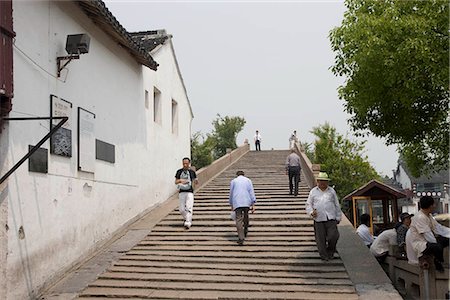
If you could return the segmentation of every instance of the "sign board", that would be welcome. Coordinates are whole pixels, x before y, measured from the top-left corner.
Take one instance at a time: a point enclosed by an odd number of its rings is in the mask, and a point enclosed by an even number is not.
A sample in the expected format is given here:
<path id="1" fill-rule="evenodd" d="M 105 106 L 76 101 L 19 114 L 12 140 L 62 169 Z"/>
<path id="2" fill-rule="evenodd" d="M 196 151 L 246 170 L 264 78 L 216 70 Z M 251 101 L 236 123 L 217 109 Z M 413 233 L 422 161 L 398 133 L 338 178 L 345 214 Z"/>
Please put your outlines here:
<path id="1" fill-rule="evenodd" d="M 92 113 L 84 109 L 79 107 L 78 110 L 78 170 L 87 172 L 94 173 L 95 167 L 95 156 L 96 158 L 95 145 L 96 147 L 95 140 L 94 132 L 95 124 L 95 114 Z"/>
<path id="2" fill-rule="evenodd" d="M 51 94 L 50 99 L 51 104 L 50 117 L 68 117 L 69 119 L 65 122 L 63 126 L 56 131 L 50 138 L 50 152 L 54 154 L 68 157 L 72 157 L 72 130 L 71 123 L 72 107 L 72 103 L 57 97 Z M 52 128 L 58 124 L 62 120 L 58 119 L 59 120 L 51 120 L 51 126 Z"/>

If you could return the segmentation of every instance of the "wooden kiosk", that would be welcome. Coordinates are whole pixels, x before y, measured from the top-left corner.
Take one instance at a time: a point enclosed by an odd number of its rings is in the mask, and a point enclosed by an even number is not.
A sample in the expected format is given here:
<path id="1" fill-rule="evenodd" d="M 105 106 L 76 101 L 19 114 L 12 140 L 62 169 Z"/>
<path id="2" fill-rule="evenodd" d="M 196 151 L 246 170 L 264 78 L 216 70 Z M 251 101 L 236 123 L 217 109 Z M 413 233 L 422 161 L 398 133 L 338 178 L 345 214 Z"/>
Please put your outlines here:
<path id="1" fill-rule="evenodd" d="M 355 228 L 359 227 L 360 221 L 360 216 L 365 213 L 370 215 L 370 227 L 372 235 L 376 235 L 385 229 L 393 228 L 395 224 L 399 219 L 399 211 L 397 201 L 398 199 L 407 197 L 405 193 L 396 189 L 377 180 L 372 180 L 343 198 L 344 212 Z"/>

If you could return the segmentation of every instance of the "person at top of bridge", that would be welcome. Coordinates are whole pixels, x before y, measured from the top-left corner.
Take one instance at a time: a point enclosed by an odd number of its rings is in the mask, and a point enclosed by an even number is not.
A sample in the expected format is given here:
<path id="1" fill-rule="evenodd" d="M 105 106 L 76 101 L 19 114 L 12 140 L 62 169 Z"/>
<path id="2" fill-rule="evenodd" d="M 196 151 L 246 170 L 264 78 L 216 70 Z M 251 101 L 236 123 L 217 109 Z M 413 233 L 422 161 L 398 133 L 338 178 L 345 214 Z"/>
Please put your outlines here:
<path id="1" fill-rule="evenodd" d="M 289 149 L 292 149 L 295 145 L 296 142 L 298 142 L 298 139 L 296 130 L 294 130 L 289 139 Z"/>
<path id="2" fill-rule="evenodd" d="M 194 188 L 198 183 L 196 172 L 190 168 L 190 159 L 186 156 L 182 161 L 183 168 L 176 171 L 175 178 L 175 182 L 179 191 L 179 210 L 184 219 L 184 225 L 186 229 L 190 228 L 192 224 L 192 219 L 194 200 L 194 193 L 193 195 Z"/>
<path id="3" fill-rule="evenodd" d="M 235 213 L 235 217 L 236 225 L 238 236 L 238 244 L 243 246 L 243 244 L 248 232 L 249 220 L 248 211 L 251 210 L 252 214 L 255 210 L 255 205 L 256 199 L 252 182 L 250 179 L 244 176 L 245 175 L 243 171 L 237 171 L 237 177 L 231 181 L 230 186 L 229 205 L 230 203 L 231 208 Z"/>
<path id="4" fill-rule="evenodd" d="M 334 189 L 328 186 L 329 180 L 328 174 L 324 172 L 320 172 L 317 178 L 317 186 L 310 191 L 306 204 L 306 211 L 314 220 L 314 226 L 315 238 L 317 246 L 321 259 L 326 261 L 334 258 L 334 254 L 336 251 L 336 245 L 339 238 L 339 232 L 337 226 L 340 223 L 342 214 L 338 198 Z"/>
<path id="5" fill-rule="evenodd" d="M 261 135 L 257 129 L 254 137 L 255 147 L 256 152 L 257 151 L 261 151 L 261 142 L 262 140 Z"/>
<path id="6" fill-rule="evenodd" d="M 300 180 L 300 173 L 301 169 L 300 164 L 300 158 L 293 148 L 292 148 L 290 152 L 291 152 L 286 159 L 286 173 L 289 177 L 289 193 L 290 195 L 294 194 L 294 196 L 298 196 L 298 188 Z"/>

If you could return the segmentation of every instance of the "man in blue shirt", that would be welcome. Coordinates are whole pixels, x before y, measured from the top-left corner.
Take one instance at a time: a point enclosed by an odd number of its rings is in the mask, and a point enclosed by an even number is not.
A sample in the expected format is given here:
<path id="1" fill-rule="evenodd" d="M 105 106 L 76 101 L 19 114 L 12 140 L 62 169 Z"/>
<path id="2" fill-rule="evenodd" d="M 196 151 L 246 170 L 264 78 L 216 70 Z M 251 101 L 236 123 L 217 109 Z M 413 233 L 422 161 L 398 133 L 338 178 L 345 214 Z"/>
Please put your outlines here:
<path id="1" fill-rule="evenodd" d="M 256 201 L 255 195 L 252 182 L 249 178 L 245 177 L 243 171 L 239 171 L 236 173 L 237 177 L 231 181 L 230 186 L 230 190 L 229 203 L 236 215 L 236 224 L 238 236 L 238 244 L 243 245 L 245 237 L 247 236 L 249 223 L 248 212 L 250 209 L 253 213 L 255 209 L 254 205 Z"/>

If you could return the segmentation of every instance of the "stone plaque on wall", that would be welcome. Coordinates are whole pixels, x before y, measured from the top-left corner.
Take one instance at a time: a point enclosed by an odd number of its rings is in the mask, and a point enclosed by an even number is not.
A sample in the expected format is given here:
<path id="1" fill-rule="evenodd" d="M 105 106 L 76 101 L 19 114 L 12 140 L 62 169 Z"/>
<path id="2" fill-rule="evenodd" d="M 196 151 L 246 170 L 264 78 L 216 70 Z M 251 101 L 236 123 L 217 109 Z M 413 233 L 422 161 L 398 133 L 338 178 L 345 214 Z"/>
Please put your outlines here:
<path id="1" fill-rule="evenodd" d="M 30 156 L 28 160 L 29 166 L 29 171 L 31 172 L 48 173 L 48 150 L 44 148 L 39 148 Z M 30 145 L 29 144 L 29 150 L 30 152 L 33 147 L 34 146 Z"/>
<path id="2" fill-rule="evenodd" d="M 78 106 L 78 169 L 81 171 L 89 172 L 93 173 L 95 168 L 95 135 L 94 137 L 95 114 L 92 113 Z"/>
<path id="3" fill-rule="evenodd" d="M 60 98 L 56 97 L 55 95 L 51 95 L 50 99 L 51 105 L 51 117 L 58 117 L 67 116 L 69 119 L 65 122 L 63 126 L 56 131 L 50 138 L 50 152 L 53 154 L 69 157 L 73 156 L 72 155 L 72 130 L 71 125 L 72 103 Z M 58 124 L 62 120 L 58 119 L 59 120 L 52 120 L 51 123 L 52 128 Z"/>

